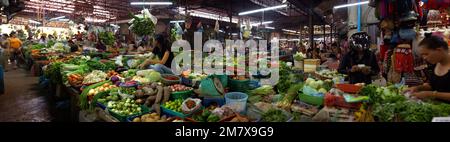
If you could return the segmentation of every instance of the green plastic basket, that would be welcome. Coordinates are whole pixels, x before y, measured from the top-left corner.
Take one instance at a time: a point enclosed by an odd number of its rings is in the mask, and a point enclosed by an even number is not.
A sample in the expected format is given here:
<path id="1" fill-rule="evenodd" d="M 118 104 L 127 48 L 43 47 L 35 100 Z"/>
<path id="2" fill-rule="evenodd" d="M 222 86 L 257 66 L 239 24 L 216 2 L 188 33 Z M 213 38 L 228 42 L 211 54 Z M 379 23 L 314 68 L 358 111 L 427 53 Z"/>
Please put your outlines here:
<path id="1" fill-rule="evenodd" d="M 166 108 L 162 105 L 160 105 L 162 113 L 168 116 L 169 117 L 178 117 L 183 119 L 190 116 L 190 114 L 185 114 L 181 112 L 174 111 L 170 109 Z"/>
<path id="2" fill-rule="evenodd" d="M 109 108 L 107 109 L 109 113 L 110 114 L 121 122 L 126 122 L 127 118 L 129 117 L 136 116 L 148 113 L 150 112 L 150 109 L 147 107 L 143 105 L 141 105 L 141 113 L 140 113 L 133 115 L 124 115 L 126 116 L 120 115 L 111 111 L 109 111 Z"/>
<path id="3" fill-rule="evenodd" d="M 308 95 L 301 93 L 299 95 L 299 100 L 306 103 L 313 105 L 320 106 L 322 106 L 324 101 L 324 97 L 320 97 Z"/>
<path id="4" fill-rule="evenodd" d="M 250 81 L 249 79 L 243 80 L 238 80 L 230 79 L 229 85 L 230 91 L 237 92 L 247 92 L 250 88 L 249 83 L 250 85 Z"/>
<path id="5" fill-rule="evenodd" d="M 222 84 L 223 88 L 226 88 L 228 84 L 228 76 L 226 75 L 212 75 L 215 77 L 219 79 Z"/>
<path id="6" fill-rule="evenodd" d="M 208 77 L 208 78 L 202 80 L 200 84 L 200 87 L 201 95 L 206 96 L 221 96 L 221 95 L 217 90 L 214 84 L 214 82 L 212 78 Z"/>
<path id="7" fill-rule="evenodd" d="M 173 100 L 182 99 L 184 100 L 190 97 L 193 92 L 193 90 L 186 90 L 188 91 L 184 91 L 172 92 L 170 97 L 172 101 Z"/>

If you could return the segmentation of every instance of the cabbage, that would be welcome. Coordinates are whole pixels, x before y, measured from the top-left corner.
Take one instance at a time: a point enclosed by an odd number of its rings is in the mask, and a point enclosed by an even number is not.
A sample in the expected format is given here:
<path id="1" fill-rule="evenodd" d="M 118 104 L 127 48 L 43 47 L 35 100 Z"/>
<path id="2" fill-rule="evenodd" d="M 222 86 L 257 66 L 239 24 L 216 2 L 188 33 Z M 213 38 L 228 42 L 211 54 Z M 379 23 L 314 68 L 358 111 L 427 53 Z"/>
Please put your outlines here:
<path id="1" fill-rule="evenodd" d="M 327 92 L 327 90 L 323 88 L 322 88 L 317 91 L 324 94 L 328 93 Z"/>
<path id="2" fill-rule="evenodd" d="M 318 80 L 317 82 L 316 80 L 317 86 L 317 88 L 315 89 L 322 87 L 324 83 L 322 80 Z"/>
<path id="3" fill-rule="evenodd" d="M 154 71 L 150 73 L 148 77 L 150 80 L 150 82 L 158 82 L 161 78 L 161 74 L 158 72 Z"/>
<path id="4" fill-rule="evenodd" d="M 319 88 L 319 84 L 318 83 L 320 82 L 316 81 L 312 81 L 309 86 L 312 88 L 317 89 Z"/>
<path id="5" fill-rule="evenodd" d="M 305 80 L 306 85 L 308 85 L 308 87 L 311 83 L 311 82 L 315 81 L 315 80 L 311 78 L 307 78 L 306 82 Z"/>

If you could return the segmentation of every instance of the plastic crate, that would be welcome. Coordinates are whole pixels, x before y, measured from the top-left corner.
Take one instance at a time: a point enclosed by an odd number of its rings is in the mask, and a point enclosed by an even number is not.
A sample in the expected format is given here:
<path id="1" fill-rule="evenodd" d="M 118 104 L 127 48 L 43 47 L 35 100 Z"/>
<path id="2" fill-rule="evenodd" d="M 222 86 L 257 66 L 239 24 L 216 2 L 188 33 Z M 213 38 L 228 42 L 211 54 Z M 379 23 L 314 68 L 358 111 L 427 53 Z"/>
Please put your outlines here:
<path id="1" fill-rule="evenodd" d="M 110 115 L 111 115 L 117 119 L 121 122 L 125 122 L 126 121 L 128 117 L 136 116 L 144 114 L 150 112 L 150 109 L 147 107 L 143 105 L 141 105 L 141 113 L 133 115 L 129 115 L 123 116 L 118 114 L 111 111 L 108 110 L 110 109 L 107 109 Z"/>
<path id="2" fill-rule="evenodd" d="M 320 106 L 322 106 L 324 101 L 324 97 L 323 97 L 308 95 L 302 93 L 300 94 L 299 95 L 299 100 L 306 103 L 313 105 Z"/>
<path id="3" fill-rule="evenodd" d="M 188 91 L 184 91 L 172 92 L 170 96 L 171 100 L 183 99 L 184 100 L 188 98 L 193 94 L 193 90 L 186 90 Z"/>

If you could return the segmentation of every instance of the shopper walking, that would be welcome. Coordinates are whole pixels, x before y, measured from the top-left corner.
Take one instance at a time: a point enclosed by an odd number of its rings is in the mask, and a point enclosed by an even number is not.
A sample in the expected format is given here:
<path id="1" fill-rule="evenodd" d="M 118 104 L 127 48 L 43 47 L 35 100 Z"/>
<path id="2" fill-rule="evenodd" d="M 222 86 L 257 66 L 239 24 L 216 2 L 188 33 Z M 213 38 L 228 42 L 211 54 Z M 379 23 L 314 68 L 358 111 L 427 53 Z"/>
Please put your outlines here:
<path id="1" fill-rule="evenodd" d="M 442 38 L 434 36 L 427 34 L 425 39 L 422 40 L 419 44 L 419 52 L 423 59 L 432 65 L 427 70 L 427 77 L 428 82 L 422 85 L 414 87 L 409 88 L 407 91 L 411 92 L 413 96 L 414 96 L 420 99 L 433 99 L 442 100 L 450 103 L 450 86 L 449 88 L 450 80 L 450 60 L 449 49 L 448 45 Z"/>
<path id="2" fill-rule="evenodd" d="M 10 38 L 8 39 L 10 52 L 11 58 L 11 62 L 13 65 L 13 69 L 17 69 L 18 65 L 18 60 L 20 57 L 21 53 L 22 41 L 19 39 L 17 37 L 15 32 L 13 32 L 10 34 Z"/>
<path id="3" fill-rule="evenodd" d="M 1 38 L 0 39 L 0 44 L 2 51 L 0 57 L 1 55 L 1 57 L 0 61 L 3 68 L 4 72 L 8 72 L 7 65 L 8 65 L 8 61 L 10 58 L 10 51 L 8 46 L 9 42 L 8 44 L 8 38 L 9 36 L 7 34 L 3 34 Z"/>

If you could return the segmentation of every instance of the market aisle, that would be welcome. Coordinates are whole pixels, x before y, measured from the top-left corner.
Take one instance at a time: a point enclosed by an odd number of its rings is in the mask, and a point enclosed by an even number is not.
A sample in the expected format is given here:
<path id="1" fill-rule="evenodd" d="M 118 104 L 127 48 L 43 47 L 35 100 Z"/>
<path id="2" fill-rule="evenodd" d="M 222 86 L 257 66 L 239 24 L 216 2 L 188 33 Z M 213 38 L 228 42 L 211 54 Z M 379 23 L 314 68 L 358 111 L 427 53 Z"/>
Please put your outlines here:
<path id="1" fill-rule="evenodd" d="M 20 69 L 14 70 L 10 69 L 9 72 L 5 72 L 5 94 L 0 95 L 0 122 L 48 122 L 52 120 L 50 111 L 49 102 L 46 96 L 39 92 L 38 83 L 38 77 L 32 77 L 30 73 L 24 69 Z"/>

